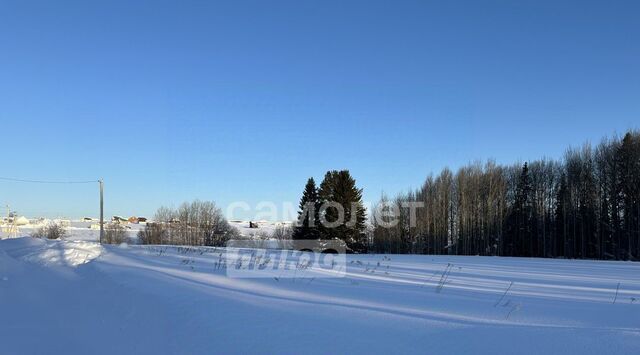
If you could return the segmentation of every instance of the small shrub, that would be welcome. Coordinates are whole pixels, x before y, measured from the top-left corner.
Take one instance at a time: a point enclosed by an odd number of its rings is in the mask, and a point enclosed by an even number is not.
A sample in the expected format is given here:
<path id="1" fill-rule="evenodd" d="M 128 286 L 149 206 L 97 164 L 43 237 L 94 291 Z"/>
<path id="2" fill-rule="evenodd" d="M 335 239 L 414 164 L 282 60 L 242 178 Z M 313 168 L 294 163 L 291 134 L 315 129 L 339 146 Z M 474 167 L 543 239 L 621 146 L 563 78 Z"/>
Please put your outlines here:
<path id="1" fill-rule="evenodd" d="M 288 249 L 292 247 L 292 243 L 293 229 L 289 226 L 277 226 L 274 230 L 271 236 L 273 239 L 277 240 L 278 248 L 283 249 Z"/>
<path id="2" fill-rule="evenodd" d="M 129 240 L 125 227 L 119 224 L 112 223 L 105 226 L 104 234 L 103 243 L 110 244 L 119 244 L 128 242 Z"/>
<path id="3" fill-rule="evenodd" d="M 35 238 L 56 239 L 61 239 L 66 236 L 66 232 L 65 228 L 61 225 L 56 223 L 51 223 L 39 228 L 30 235 Z"/>
<path id="4" fill-rule="evenodd" d="M 168 233 L 167 228 L 164 224 L 160 223 L 148 223 L 143 230 L 138 231 L 138 237 L 140 244 L 147 245 L 158 245 L 166 243 Z"/>

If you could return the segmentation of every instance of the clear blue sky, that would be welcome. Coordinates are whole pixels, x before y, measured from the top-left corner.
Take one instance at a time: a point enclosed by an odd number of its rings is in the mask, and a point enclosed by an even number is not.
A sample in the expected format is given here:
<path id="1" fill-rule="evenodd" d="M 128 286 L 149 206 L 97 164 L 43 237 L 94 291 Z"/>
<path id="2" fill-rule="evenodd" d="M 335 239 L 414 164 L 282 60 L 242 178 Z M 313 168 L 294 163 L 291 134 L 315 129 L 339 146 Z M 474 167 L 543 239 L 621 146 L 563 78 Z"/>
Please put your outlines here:
<path id="1" fill-rule="evenodd" d="M 542 157 L 560 157 L 566 148 L 640 125 L 640 2 L 592 1 L 161 1 L 0 1 L 0 115 L 3 156 L 0 176 L 53 180 L 105 178 L 106 184 L 106 214 L 151 215 L 159 205 L 173 205 L 195 198 L 216 200 L 223 208 L 230 202 L 297 201 L 307 177 L 321 178 L 326 170 L 349 168 L 370 201 L 378 198 L 382 190 L 391 194 L 420 185 L 427 175 L 448 166 L 454 169 L 472 160 L 494 158 L 502 164 Z M 67 216 L 97 215 L 97 186 L 27 185 L 0 181 L 0 202 L 28 215 Z"/>

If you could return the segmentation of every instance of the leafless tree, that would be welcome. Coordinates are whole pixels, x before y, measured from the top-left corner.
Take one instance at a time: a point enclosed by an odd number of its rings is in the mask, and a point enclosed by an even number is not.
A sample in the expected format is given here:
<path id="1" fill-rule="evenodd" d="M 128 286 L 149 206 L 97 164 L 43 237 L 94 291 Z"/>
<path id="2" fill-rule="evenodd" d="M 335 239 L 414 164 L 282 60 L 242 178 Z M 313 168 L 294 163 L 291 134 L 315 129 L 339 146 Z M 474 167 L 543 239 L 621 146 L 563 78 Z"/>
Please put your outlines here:
<path id="1" fill-rule="evenodd" d="M 542 159 L 528 162 L 526 170 L 522 163 L 502 166 L 490 161 L 485 164 L 477 162 L 459 168 L 455 174 L 445 168 L 438 176 L 429 176 L 419 189 L 401 194 L 391 200 L 383 195 L 379 205 L 392 205 L 398 223 L 390 226 L 373 219 L 371 250 L 378 252 L 483 255 L 512 255 L 541 257 L 604 258 L 640 260 L 640 131 L 629 131 L 622 137 L 605 138 L 594 150 L 588 143 L 580 148 L 569 148 L 562 160 Z M 409 212 L 399 206 L 408 201 L 422 201 L 425 207 L 417 212 L 415 223 L 408 223 Z M 519 215 L 515 224 L 509 217 Z"/>
<path id="2" fill-rule="evenodd" d="M 129 242 L 128 232 L 125 227 L 120 224 L 116 223 L 110 223 L 106 225 L 104 235 L 103 242 L 107 244 L 120 244 Z"/>
<path id="3" fill-rule="evenodd" d="M 279 225 L 275 227 L 275 228 L 271 236 L 271 238 L 275 239 L 278 243 L 278 248 L 283 249 L 287 249 L 291 247 L 291 243 L 293 232 L 292 227 L 288 226 Z"/>
<path id="4" fill-rule="evenodd" d="M 213 202 L 196 200 L 191 202 L 185 202 L 176 209 L 165 207 L 160 207 L 154 217 L 154 222 L 147 225 L 144 230 L 139 233 L 140 242 L 146 244 L 200 245 L 211 246 L 223 246 L 227 240 L 238 235 L 237 230 L 230 225 L 224 217 L 221 210 Z"/>

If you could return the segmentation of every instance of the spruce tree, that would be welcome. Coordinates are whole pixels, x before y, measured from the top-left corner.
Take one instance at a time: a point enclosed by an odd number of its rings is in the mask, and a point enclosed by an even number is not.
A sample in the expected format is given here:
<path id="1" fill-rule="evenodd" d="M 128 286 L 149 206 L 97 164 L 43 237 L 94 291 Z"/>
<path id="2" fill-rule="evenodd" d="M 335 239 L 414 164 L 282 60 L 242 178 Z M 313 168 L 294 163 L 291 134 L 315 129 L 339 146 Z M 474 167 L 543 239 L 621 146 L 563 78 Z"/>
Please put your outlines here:
<path id="1" fill-rule="evenodd" d="M 533 256 L 533 246 L 534 242 L 533 238 L 534 222 L 532 212 L 533 208 L 531 199 L 532 191 L 531 180 L 530 178 L 528 164 L 524 163 L 516 187 L 514 203 L 507 219 L 505 238 L 505 247 L 503 248 L 505 255 L 514 256 Z"/>
<path id="2" fill-rule="evenodd" d="M 333 226 L 321 225 L 320 229 L 323 238 L 330 239 L 338 239 L 342 240 L 346 243 L 347 247 L 356 252 L 362 252 L 366 251 L 366 238 L 364 234 L 365 226 L 366 212 L 362 200 L 362 189 L 357 188 L 355 179 L 351 176 L 348 170 L 337 171 L 335 170 L 326 173 L 319 190 L 319 196 L 321 203 L 325 204 L 324 213 L 321 217 L 321 221 L 325 221 L 330 224 L 337 224 Z M 342 206 L 343 213 L 342 220 L 338 209 L 334 206 L 329 206 L 330 202 Z"/>
<path id="3" fill-rule="evenodd" d="M 634 260 L 640 257 L 640 139 L 637 134 L 635 137 L 629 131 L 624 137 L 618 150 L 616 159 L 619 171 L 618 190 L 623 214 L 620 247 L 623 251 L 622 254 L 624 259 L 629 259 Z"/>
<path id="4" fill-rule="evenodd" d="M 597 258 L 599 247 L 597 240 L 597 222 L 596 209 L 596 188 L 593 173 L 593 167 L 591 159 L 591 154 L 585 154 L 581 175 L 581 183 L 579 191 L 579 210 L 581 223 L 580 224 L 580 235 L 581 239 L 580 254 L 580 258 Z"/>
<path id="5" fill-rule="evenodd" d="M 534 221 L 532 217 L 533 210 L 532 201 L 532 191 L 531 180 L 528 165 L 526 162 L 523 166 L 518 186 L 517 204 L 519 205 L 521 215 L 520 216 L 519 226 L 520 232 L 520 255 L 529 256 L 533 256 L 534 232 Z"/>
<path id="6" fill-rule="evenodd" d="M 298 222 L 294 230 L 292 237 L 294 239 L 317 239 L 320 237 L 319 230 L 319 219 L 318 221 L 319 201 L 318 192 L 316 186 L 315 181 L 311 176 L 307 182 L 302 196 L 299 205 Z"/>
<path id="7" fill-rule="evenodd" d="M 563 172 L 560 178 L 560 184 L 556 195 L 555 208 L 555 235 L 554 256 L 557 257 L 566 255 L 566 251 L 567 221 L 567 210 L 570 202 L 569 197 L 569 193 L 567 185 L 565 172 Z"/>

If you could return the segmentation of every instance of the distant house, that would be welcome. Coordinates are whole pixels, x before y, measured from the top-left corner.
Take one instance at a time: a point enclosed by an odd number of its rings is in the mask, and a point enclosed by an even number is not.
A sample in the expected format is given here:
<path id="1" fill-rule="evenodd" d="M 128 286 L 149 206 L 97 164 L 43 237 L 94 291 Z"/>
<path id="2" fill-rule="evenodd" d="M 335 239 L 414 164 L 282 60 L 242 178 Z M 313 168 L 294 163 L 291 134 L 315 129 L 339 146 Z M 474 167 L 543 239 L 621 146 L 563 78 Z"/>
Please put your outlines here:
<path id="1" fill-rule="evenodd" d="M 112 216 L 111 222 L 112 221 L 114 223 L 124 224 L 128 223 L 128 220 L 122 217 L 118 216 Z"/>
<path id="2" fill-rule="evenodd" d="M 132 216 L 128 218 L 128 222 L 132 224 L 138 224 L 139 222 L 139 218 L 135 216 Z"/>
<path id="3" fill-rule="evenodd" d="M 138 222 L 141 223 L 145 223 L 147 222 L 147 218 L 145 217 L 136 217 L 138 218 Z"/>

